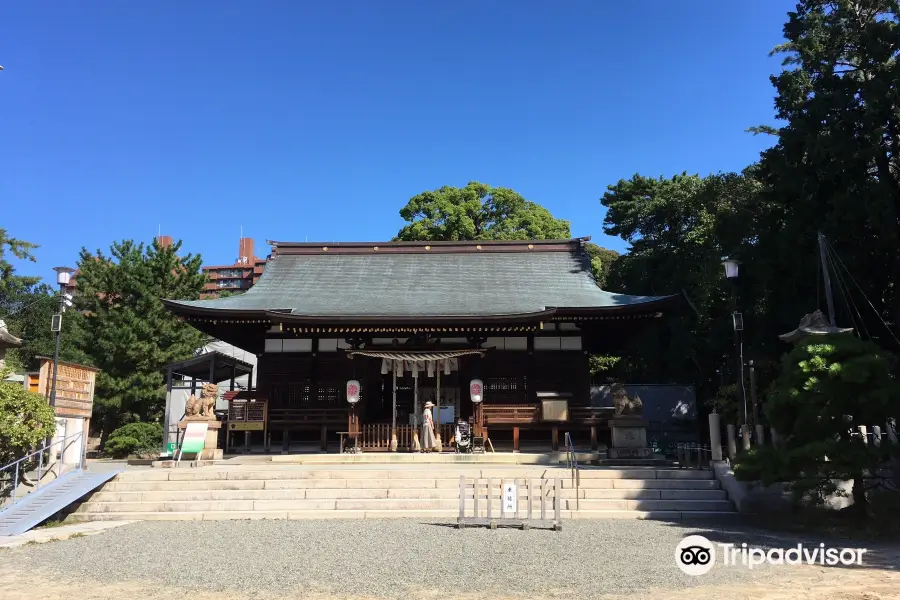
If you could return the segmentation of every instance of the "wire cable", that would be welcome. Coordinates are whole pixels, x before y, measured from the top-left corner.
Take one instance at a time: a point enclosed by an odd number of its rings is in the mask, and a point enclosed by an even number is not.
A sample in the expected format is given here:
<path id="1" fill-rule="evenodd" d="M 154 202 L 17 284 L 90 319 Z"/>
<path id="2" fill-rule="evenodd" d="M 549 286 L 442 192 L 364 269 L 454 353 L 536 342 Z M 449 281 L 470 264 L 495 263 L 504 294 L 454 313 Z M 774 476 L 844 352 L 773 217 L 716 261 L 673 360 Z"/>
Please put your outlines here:
<path id="1" fill-rule="evenodd" d="M 855 311 L 860 323 L 861 328 L 865 333 L 866 337 L 871 341 L 872 337 L 865 324 L 865 322 L 850 292 L 849 286 L 846 282 L 844 276 L 837 267 L 837 265 L 834 260 L 834 251 L 826 246 L 826 251 L 827 257 L 835 273 L 835 277 L 838 282 L 839 287 L 842 287 L 841 292 L 844 299 L 851 317 L 851 321 L 854 321 L 854 327 L 856 327 L 855 319 L 853 317 L 853 311 Z M 859 333 L 859 328 L 856 329 Z"/>
<path id="2" fill-rule="evenodd" d="M 827 238 L 825 241 L 827 246 L 830 247 L 835 257 L 846 272 L 851 281 L 853 282 L 882 324 L 888 331 L 899 346 L 900 344 L 900 340 L 891 328 L 889 327 L 873 304 L 852 275 L 850 271 L 837 253 L 833 248 Z"/>

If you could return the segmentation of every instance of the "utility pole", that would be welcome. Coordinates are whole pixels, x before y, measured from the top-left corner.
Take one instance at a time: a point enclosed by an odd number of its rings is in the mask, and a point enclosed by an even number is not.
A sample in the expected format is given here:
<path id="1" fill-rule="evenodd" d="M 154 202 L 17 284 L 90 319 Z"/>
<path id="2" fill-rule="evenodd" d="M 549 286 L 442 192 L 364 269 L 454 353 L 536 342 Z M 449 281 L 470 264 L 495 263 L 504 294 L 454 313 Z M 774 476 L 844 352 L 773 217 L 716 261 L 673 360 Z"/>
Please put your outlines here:
<path id="1" fill-rule="evenodd" d="M 834 303 L 829 269 L 828 264 L 824 234 L 820 231 L 818 234 L 818 240 L 820 259 L 822 267 L 829 320 L 830 326 L 835 327 L 836 325 Z"/>

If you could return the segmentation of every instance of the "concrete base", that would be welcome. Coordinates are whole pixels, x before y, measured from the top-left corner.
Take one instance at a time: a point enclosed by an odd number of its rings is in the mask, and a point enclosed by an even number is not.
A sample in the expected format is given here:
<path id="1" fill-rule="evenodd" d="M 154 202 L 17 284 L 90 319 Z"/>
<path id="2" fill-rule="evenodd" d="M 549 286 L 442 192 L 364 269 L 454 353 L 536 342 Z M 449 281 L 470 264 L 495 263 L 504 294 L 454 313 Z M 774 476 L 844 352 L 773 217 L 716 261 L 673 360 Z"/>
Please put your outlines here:
<path id="1" fill-rule="evenodd" d="M 613 447 L 608 450 L 608 457 L 611 459 L 634 459 L 645 460 L 654 458 L 653 449 L 649 447 L 627 448 L 619 448 Z"/>
<path id="2" fill-rule="evenodd" d="M 613 418 L 608 422 L 611 429 L 612 446 L 608 451 L 608 458 L 613 459 L 650 459 L 654 457 L 652 449 L 648 446 L 646 433 L 648 422 L 640 417 L 628 417 Z"/>
<path id="3" fill-rule="evenodd" d="M 183 461 L 180 463 L 176 463 L 175 459 L 168 459 L 164 460 L 152 461 L 151 466 L 155 468 L 184 468 L 207 467 L 215 465 L 217 461 L 211 460 L 205 460 Z"/>

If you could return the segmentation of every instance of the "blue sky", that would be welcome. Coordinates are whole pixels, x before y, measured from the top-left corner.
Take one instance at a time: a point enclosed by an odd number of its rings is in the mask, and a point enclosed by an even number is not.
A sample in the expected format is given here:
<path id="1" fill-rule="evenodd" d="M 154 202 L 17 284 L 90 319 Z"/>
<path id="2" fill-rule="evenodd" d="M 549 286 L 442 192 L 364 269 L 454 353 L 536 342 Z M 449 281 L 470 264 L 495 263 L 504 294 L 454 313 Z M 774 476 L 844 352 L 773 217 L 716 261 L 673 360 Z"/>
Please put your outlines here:
<path id="1" fill-rule="evenodd" d="M 637 172 L 651 176 L 739 170 L 754 160 L 771 139 L 743 132 L 749 126 L 773 122 L 773 90 L 767 76 L 780 69 L 780 59 L 768 57 L 794 1 L 766 0 L 762 2 L 566 0 L 562 2 L 495 0 L 484 1 L 336 0 L 332 2 L 223 0 L 92 1 L 3 4 L 0 13 L 0 109 L 0 222 L 12 235 L 40 244 L 37 264 L 20 265 L 20 272 L 51 277 L 54 264 L 74 264 L 80 247 L 106 249 L 114 239 L 151 240 L 159 227 L 214 264 L 233 261 L 240 232 L 257 240 L 257 254 L 266 254 L 265 240 L 388 240 L 404 224 L 397 211 L 416 193 L 444 185 L 463 186 L 470 180 L 511 187 L 572 223 L 574 234 L 622 251 L 623 241 L 603 236 L 600 197 L 608 185 Z"/>

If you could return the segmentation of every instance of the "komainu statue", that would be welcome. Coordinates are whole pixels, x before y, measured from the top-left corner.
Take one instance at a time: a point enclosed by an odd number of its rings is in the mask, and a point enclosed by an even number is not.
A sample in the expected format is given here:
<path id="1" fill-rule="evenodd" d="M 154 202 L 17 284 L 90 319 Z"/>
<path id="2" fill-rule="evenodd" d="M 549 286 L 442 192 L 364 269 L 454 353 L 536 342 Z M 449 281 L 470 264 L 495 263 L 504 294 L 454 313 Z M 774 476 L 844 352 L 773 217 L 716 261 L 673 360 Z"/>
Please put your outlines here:
<path id="1" fill-rule="evenodd" d="M 189 398 L 186 404 L 186 416 L 191 417 L 201 416 L 211 420 L 215 420 L 214 410 L 218 394 L 218 386 L 213 383 L 208 383 L 203 385 L 200 398 L 192 394 Z"/>
<path id="2" fill-rule="evenodd" d="M 643 404 L 641 399 L 636 395 L 632 398 L 629 397 L 623 384 L 618 383 L 611 386 L 611 394 L 615 411 L 614 416 L 618 417 L 620 416 L 641 415 L 643 411 Z"/>

